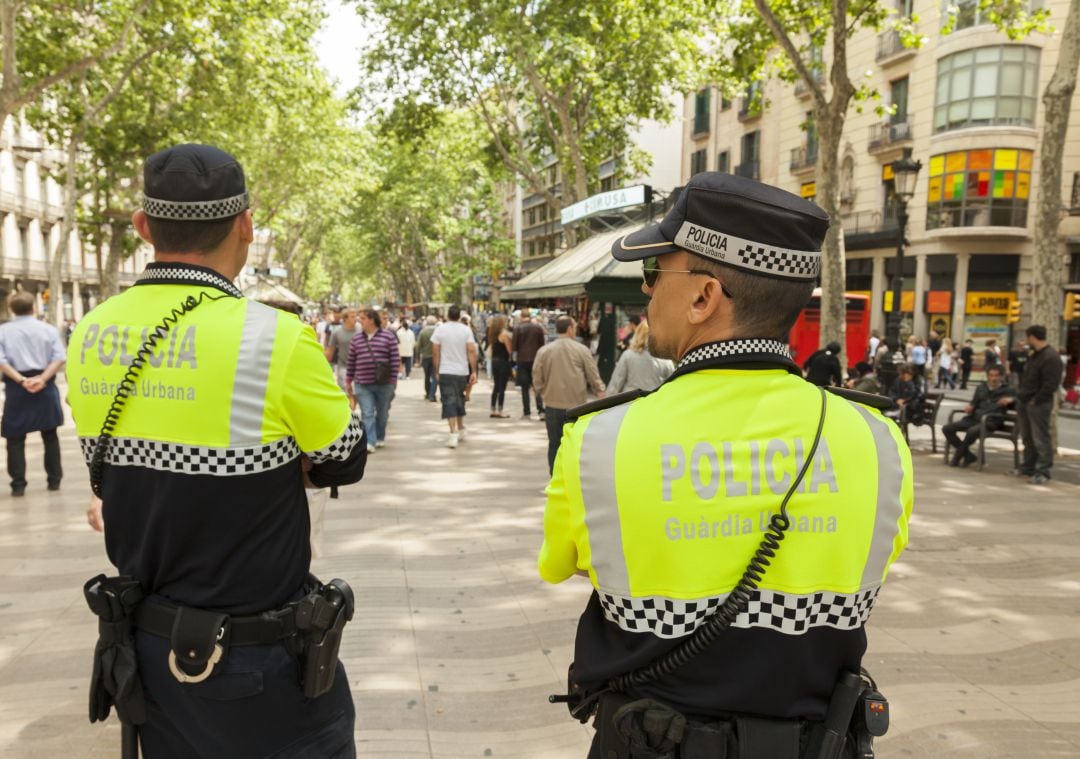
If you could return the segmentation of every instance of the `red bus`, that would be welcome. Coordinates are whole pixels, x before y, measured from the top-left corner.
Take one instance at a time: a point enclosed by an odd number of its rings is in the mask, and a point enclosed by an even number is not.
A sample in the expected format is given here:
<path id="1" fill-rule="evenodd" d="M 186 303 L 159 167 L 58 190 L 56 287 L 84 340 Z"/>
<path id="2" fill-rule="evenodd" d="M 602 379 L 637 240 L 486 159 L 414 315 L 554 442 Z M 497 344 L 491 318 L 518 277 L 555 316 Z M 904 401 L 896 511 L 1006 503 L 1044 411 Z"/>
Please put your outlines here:
<path id="1" fill-rule="evenodd" d="M 845 293 L 846 315 L 846 360 L 849 369 L 865 358 L 868 349 L 870 334 L 870 299 L 866 294 Z M 813 352 L 819 350 L 821 289 L 816 287 L 811 299 L 801 312 L 790 334 L 789 341 L 795 362 L 801 367 Z"/>

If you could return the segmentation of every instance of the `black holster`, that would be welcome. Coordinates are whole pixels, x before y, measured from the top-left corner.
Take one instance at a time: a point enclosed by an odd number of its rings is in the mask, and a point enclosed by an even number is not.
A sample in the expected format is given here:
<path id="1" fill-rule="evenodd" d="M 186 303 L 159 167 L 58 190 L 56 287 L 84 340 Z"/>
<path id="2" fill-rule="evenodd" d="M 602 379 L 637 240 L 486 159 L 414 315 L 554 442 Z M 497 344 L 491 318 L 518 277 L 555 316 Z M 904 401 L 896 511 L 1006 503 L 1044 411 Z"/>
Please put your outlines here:
<path id="1" fill-rule="evenodd" d="M 304 695 L 309 698 L 316 698 L 328 692 L 332 687 L 337 664 L 342 632 L 346 623 L 352 619 L 354 611 L 354 597 L 351 588 L 343 579 L 333 579 L 327 585 L 316 584 L 316 588 L 298 602 L 296 610 L 296 627 L 299 633 L 292 639 L 291 646 L 300 663 L 300 680 Z"/>
<path id="2" fill-rule="evenodd" d="M 138 669 L 133 633 L 135 609 L 143 599 L 143 591 L 137 580 L 129 577 L 108 578 L 99 574 L 84 585 L 84 595 L 90 609 L 99 618 L 99 637 L 95 646 L 93 668 L 89 697 L 89 718 L 91 722 L 102 721 L 108 717 L 111 707 L 115 706 L 119 719 L 124 723 L 138 725 L 146 721 L 146 707 Z"/>

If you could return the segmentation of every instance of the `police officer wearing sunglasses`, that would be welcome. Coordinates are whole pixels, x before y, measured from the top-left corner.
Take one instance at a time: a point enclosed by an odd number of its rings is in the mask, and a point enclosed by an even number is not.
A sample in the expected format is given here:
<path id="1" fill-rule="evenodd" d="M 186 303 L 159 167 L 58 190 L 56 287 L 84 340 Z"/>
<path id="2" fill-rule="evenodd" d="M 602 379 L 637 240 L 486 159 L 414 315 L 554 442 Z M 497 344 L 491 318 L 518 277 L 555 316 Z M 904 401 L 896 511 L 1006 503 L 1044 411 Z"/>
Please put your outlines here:
<path id="1" fill-rule="evenodd" d="M 905 548 L 913 494 L 910 453 L 897 429 L 860 395 L 828 393 L 804 381 L 787 348 L 787 335 L 817 281 L 828 216 L 815 205 L 774 187 L 723 173 L 695 174 L 663 221 L 617 240 L 611 252 L 620 261 L 642 260 L 652 355 L 675 360 L 678 369 L 656 392 L 623 394 L 571 411 L 548 491 L 539 573 L 552 584 L 582 573 L 594 587 L 579 622 L 567 697 L 573 716 L 598 728 L 589 759 L 650 756 L 784 759 L 838 757 L 882 732 L 885 706 L 859 674 L 866 643 L 866 623 L 889 567 Z M 873 714 L 869 728 L 859 714 Z"/>

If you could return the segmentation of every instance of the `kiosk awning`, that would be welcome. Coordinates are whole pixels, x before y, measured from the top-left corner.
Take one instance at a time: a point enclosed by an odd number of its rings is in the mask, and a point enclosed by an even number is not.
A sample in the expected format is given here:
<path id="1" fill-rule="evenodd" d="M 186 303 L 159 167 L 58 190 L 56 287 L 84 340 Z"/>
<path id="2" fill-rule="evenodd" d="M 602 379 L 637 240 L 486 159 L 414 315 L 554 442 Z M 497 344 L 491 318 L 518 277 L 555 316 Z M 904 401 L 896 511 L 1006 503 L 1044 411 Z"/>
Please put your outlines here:
<path id="1" fill-rule="evenodd" d="M 515 283 L 501 290 L 500 299 L 508 301 L 520 301 L 542 298 L 572 297 L 584 293 L 587 285 L 597 280 L 614 280 L 630 285 L 641 280 L 641 262 L 618 262 L 610 254 L 611 244 L 620 237 L 640 229 L 643 225 L 633 225 L 594 235 Z"/>

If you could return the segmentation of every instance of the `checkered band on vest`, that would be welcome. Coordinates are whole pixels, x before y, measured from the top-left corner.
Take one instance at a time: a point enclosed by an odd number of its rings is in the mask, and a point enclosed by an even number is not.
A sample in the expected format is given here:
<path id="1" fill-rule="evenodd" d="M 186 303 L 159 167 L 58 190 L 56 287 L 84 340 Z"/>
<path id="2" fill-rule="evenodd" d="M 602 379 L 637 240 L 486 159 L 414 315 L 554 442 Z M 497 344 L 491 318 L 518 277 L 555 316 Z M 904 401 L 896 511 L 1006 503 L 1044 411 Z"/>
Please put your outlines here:
<path id="1" fill-rule="evenodd" d="M 873 607 L 879 587 L 853 594 L 822 592 L 805 595 L 796 595 L 767 590 L 758 590 L 753 593 L 747 609 L 736 617 L 733 628 L 764 628 L 790 635 L 800 635 L 813 628 L 830 627 L 842 630 L 853 630 L 864 626 Z M 605 618 L 627 632 L 650 633 L 664 639 L 680 638 L 690 634 L 720 607 L 727 596 L 718 596 L 689 601 L 655 596 L 638 598 L 621 597 L 600 592 L 599 597 Z"/>
<path id="2" fill-rule="evenodd" d="M 785 250 L 778 250 L 764 246 L 747 243 L 735 251 L 738 262 L 742 267 L 766 273 L 801 279 L 815 279 L 818 275 L 821 257 L 819 253 L 803 253 Z"/>
<path id="3" fill-rule="evenodd" d="M 228 198 L 205 201 L 174 201 L 144 196 L 143 209 L 147 216 L 160 219 L 187 221 L 207 221 L 228 218 L 237 215 L 249 207 L 249 194 L 245 192 Z"/>
<path id="4" fill-rule="evenodd" d="M 270 443 L 256 446 L 229 448 L 214 448 L 134 438 L 114 438 L 110 440 L 107 463 L 116 466 L 138 466 L 160 471 L 221 476 L 232 476 L 269 471 L 293 462 L 302 453 L 293 438 L 287 437 Z M 80 443 L 85 460 L 89 464 L 97 444 L 97 438 L 81 437 Z"/>
<path id="5" fill-rule="evenodd" d="M 233 283 L 224 277 L 211 271 L 207 271 L 191 268 L 171 268 L 155 266 L 145 270 L 137 279 L 138 284 L 168 284 L 172 283 L 195 284 L 204 284 L 216 287 L 235 297 L 242 298 L 243 294 Z"/>
<path id="6" fill-rule="evenodd" d="M 688 365 L 721 357 L 754 355 L 767 358 L 769 354 L 787 361 L 791 361 L 791 356 L 787 345 L 781 341 L 770 339 L 739 339 L 710 343 L 696 348 L 690 352 L 679 362 L 678 369 Z"/>
<path id="7" fill-rule="evenodd" d="M 360 442 L 363 436 L 363 429 L 359 418 L 351 415 L 351 421 L 341 436 L 327 446 L 307 454 L 314 464 L 318 464 L 329 460 L 342 461 L 346 460 L 355 446 Z"/>

